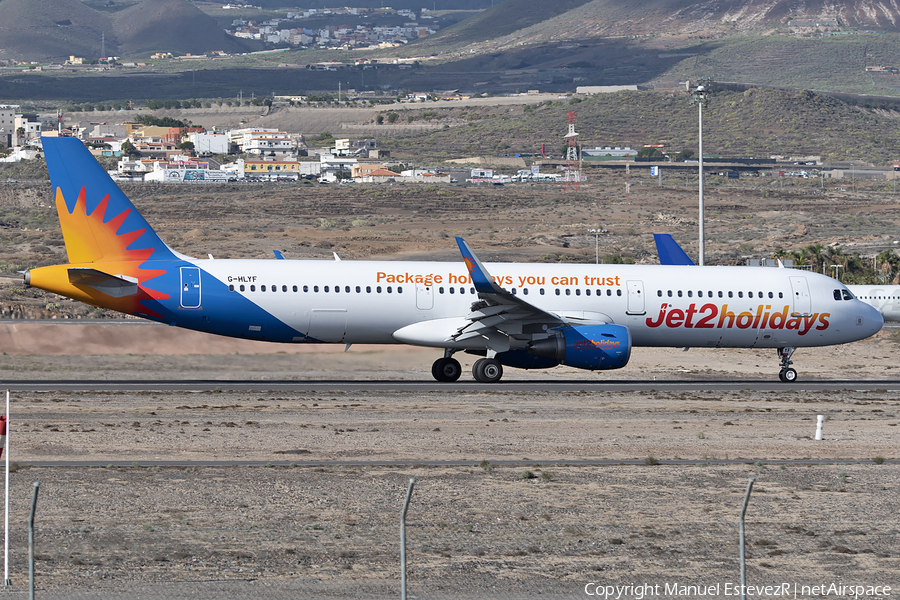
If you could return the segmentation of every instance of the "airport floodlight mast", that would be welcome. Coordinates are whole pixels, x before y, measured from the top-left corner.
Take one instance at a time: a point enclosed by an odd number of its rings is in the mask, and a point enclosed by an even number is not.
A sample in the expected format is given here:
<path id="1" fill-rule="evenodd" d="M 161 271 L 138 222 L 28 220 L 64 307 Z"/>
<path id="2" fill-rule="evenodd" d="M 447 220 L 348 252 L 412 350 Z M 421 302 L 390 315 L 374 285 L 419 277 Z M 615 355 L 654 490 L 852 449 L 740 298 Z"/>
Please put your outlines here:
<path id="1" fill-rule="evenodd" d="M 703 107 L 708 101 L 708 96 L 712 81 L 708 78 L 703 78 L 698 80 L 694 86 L 690 87 L 691 99 L 691 104 L 698 104 L 699 134 L 699 248 L 698 252 L 699 256 L 698 265 L 703 267 L 705 263 L 704 200 L 703 130 Z"/>
<path id="2" fill-rule="evenodd" d="M 572 190 L 576 191 L 580 191 L 581 172 L 579 167 L 580 163 L 579 154 L 576 139 L 578 135 L 575 131 L 575 124 L 576 116 L 574 111 L 567 112 L 568 132 L 566 136 L 567 142 L 567 150 L 566 157 L 567 163 L 564 190 L 568 191 Z"/>

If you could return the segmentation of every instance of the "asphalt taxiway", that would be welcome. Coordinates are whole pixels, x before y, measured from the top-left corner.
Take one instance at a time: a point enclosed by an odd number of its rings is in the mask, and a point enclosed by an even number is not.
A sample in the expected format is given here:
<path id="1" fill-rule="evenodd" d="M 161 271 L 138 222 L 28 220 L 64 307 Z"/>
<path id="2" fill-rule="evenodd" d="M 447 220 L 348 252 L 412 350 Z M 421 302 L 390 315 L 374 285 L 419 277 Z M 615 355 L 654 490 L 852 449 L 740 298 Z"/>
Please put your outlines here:
<path id="1" fill-rule="evenodd" d="M 505 380 L 495 384 L 485 384 L 469 381 L 442 383 L 431 380 L 259 380 L 197 380 L 177 379 L 112 380 L 0 380 L 0 388 L 13 391 L 56 392 L 77 392 L 194 391 L 199 392 L 220 391 L 349 392 L 373 391 L 424 392 L 468 392 L 477 391 L 514 392 L 705 391 L 839 391 L 843 390 L 866 391 L 883 390 L 900 392 L 900 380 L 844 379 L 811 379 L 805 382 L 802 378 L 793 383 L 781 383 L 774 376 L 772 380 L 758 379 L 710 380 L 612 380 L 608 381 L 588 380 Z"/>

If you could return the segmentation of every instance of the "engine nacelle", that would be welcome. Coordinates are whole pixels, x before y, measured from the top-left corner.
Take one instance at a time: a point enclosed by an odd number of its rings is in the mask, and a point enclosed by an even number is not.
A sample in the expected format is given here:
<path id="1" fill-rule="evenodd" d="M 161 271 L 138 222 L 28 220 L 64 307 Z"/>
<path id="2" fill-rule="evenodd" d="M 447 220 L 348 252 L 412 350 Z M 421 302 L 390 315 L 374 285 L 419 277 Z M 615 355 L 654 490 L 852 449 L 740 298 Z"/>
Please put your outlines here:
<path id="1" fill-rule="evenodd" d="M 575 327 L 567 326 L 559 329 L 555 337 L 533 342 L 528 349 L 530 353 L 549 358 L 565 365 L 588 370 L 605 370 L 623 368 L 629 360 L 632 346 L 630 332 L 625 326 L 611 324 L 605 325 L 579 326 Z"/>
<path id="2" fill-rule="evenodd" d="M 551 368 L 556 366 L 560 363 L 554 358 L 538 355 L 523 349 L 517 349 L 499 353 L 495 357 L 502 365 L 510 367 L 528 370 L 533 369 L 542 369 Z"/>

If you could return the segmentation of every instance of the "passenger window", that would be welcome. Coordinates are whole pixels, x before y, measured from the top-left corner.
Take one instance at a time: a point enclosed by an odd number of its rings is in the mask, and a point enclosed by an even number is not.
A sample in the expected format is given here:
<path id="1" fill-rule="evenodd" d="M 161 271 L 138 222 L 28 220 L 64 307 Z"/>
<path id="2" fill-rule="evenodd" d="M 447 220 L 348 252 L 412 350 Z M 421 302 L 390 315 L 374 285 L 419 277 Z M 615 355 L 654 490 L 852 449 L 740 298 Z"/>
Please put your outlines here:
<path id="1" fill-rule="evenodd" d="M 250 291 L 253 292 L 257 291 L 255 289 L 255 285 L 251 285 L 250 287 Z"/>
<path id="2" fill-rule="evenodd" d="M 559 289 L 557 289 L 559 288 L 555 289 L 555 295 L 559 296 L 561 293 Z"/>
<path id="3" fill-rule="evenodd" d="M 303 288 L 303 292 L 306 293 L 310 290 L 309 289 L 307 285 L 304 285 Z"/>
<path id="4" fill-rule="evenodd" d="M 398 293 L 402 293 L 403 288 L 399 286 L 398 285 L 397 292 Z"/>
<path id="5" fill-rule="evenodd" d="M 619 289 L 617 291 L 617 296 L 622 296 L 622 291 L 623 290 Z"/>
<path id="6" fill-rule="evenodd" d="M 740 291 L 738 293 L 738 298 L 743 298 L 743 293 L 744 292 Z"/>
<path id="7" fill-rule="evenodd" d="M 465 294 L 465 288 L 461 287 L 459 289 L 459 293 L 461 294 Z"/>
<path id="8" fill-rule="evenodd" d="M 474 287 L 470 288 L 470 294 L 475 294 L 476 292 L 475 288 Z"/>
<path id="9" fill-rule="evenodd" d="M 693 297 L 693 292 L 690 290 L 687 291 L 687 295 L 690 299 L 690 297 Z"/>
<path id="10" fill-rule="evenodd" d="M 356 286 L 355 289 L 356 293 L 361 293 L 361 288 L 360 286 Z"/>
<path id="11" fill-rule="evenodd" d="M 768 296 L 771 300 L 774 296 L 775 295 L 771 292 L 768 292 Z"/>
<path id="12" fill-rule="evenodd" d="M 387 286 L 386 289 L 387 293 L 392 293 L 392 286 Z"/>
<path id="13" fill-rule="evenodd" d="M 524 288 L 523 290 L 523 294 L 526 295 L 528 295 L 528 288 Z"/>
<path id="14" fill-rule="evenodd" d="M 317 286 L 313 286 L 313 291 L 317 293 L 319 291 L 319 287 L 316 285 Z M 327 292 L 327 287 L 326 290 Z"/>
<path id="15" fill-rule="evenodd" d="M 733 298 L 733 292 L 731 291 L 728 292 L 728 297 L 731 298 Z"/>
<path id="16" fill-rule="evenodd" d="M 377 286 L 376 289 L 376 293 L 380 293 L 379 294 L 383 291 L 382 290 L 381 286 Z"/>
<path id="17" fill-rule="evenodd" d="M 575 295 L 578 296 L 582 295 L 581 294 L 581 290 L 580 289 L 576 289 L 575 291 Z"/>
<path id="18" fill-rule="evenodd" d="M 273 292 L 277 292 L 277 286 L 273 285 L 271 288 L 272 293 Z"/>
<path id="19" fill-rule="evenodd" d="M 591 295 L 591 291 L 590 289 L 586 289 L 585 292 L 586 295 L 589 296 Z"/>
<path id="20" fill-rule="evenodd" d="M 668 290 L 667 294 L 669 298 L 673 297 L 673 292 L 670 290 Z"/>
<path id="21" fill-rule="evenodd" d="M 324 292 L 327 293 L 329 292 L 329 286 L 324 286 L 323 289 Z"/>
<path id="22" fill-rule="evenodd" d="M 366 286 L 366 293 L 371 293 L 371 286 Z"/>
<path id="23" fill-rule="evenodd" d="M 293 289 L 293 292 L 298 292 L 298 286 L 294 285 L 292 289 Z"/>
<path id="24" fill-rule="evenodd" d="M 565 293 L 567 296 L 571 295 L 571 290 L 566 288 Z"/>
<path id="25" fill-rule="evenodd" d="M 752 292 L 748 292 L 748 298 L 753 298 L 754 296 L 753 297 L 753 292 L 751 291 Z"/>
<path id="26" fill-rule="evenodd" d="M 680 290 L 678 290 L 677 293 L 677 295 L 679 298 L 683 296 L 683 292 Z"/>
<path id="27" fill-rule="evenodd" d="M 245 291 L 245 287 L 242 283 L 240 286 L 240 291 L 243 292 Z"/>
<path id="28" fill-rule="evenodd" d="M 439 287 L 438 290 L 440 294 L 444 294 L 444 289 L 443 287 Z"/>
<path id="29" fill-rule="evenodd" d="M 455 288 L 450 287 L 449 289 L 449 293 L 452 294 L 456 293 L 455 292 Z"/>
<path id="30" fill-rule="evenodd" d="M 540 288 L 540 295 L 545 295 L 545 291 L 544 288 Z"/>
<path id="31" fill-rule="evenodd" d="M 723 292 L 721 291 L 718 292 L 718 297 L 721 298 L 725 297 L 724 296 Z"/>
<path id="32" fill-rule="evenodd" d="M 780 292 L 779 291 L 778 296 L 780 299 L 783 298 L 783 294 L 784 293 Z"/>
<path id="33" fill-rule="evenodd" d="M 282 286 L 282 291 L 285 292 L 289 291 L 288 290 L 287 286 L 285 285 Z"/>
<path id="34" fill-rule="evenodd" d="M 340 290 L 341 292 L 340 286 L 335 286 L 334 291 L 335 289 L 335 293 L 340 293 Z"/>
<path id="35" fill-rule="evenodd" d="M 607 296 L 611 296 L 612 295 L 612 291 L 611 289 L 607 289 Z"/>
<path id="36" fill-rule="evenodd" d="M 261 285 L 260 287 L 260 291 L 263 292 L 267 291 L 266 290 L 266 286 L 265 285 Z"/>
<path id="37" fill-rule="evenodd" d="M 517 295 L 517 291 L 516 288 L 512 288 L 511 291 L 512 295 Z"/>
<path id="38" fill-rule="evenodd" d="M 708 290 L 707 297 L 712 298 L 713 298 L 713 292 Z"/>
<path id="39" fill-rule="evenodd" d="M 233 292 L 235 288 L 234 289 L 234 285 L 229 285 L 229 291 Z"/>

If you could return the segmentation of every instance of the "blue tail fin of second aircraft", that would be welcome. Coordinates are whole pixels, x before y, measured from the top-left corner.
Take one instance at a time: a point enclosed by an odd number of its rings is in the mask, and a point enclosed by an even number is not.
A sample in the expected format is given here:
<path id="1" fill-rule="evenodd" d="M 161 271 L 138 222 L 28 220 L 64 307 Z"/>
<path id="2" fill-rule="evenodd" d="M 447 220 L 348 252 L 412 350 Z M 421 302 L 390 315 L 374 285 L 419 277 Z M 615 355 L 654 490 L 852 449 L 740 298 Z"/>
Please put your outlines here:
<path id="1" fill-rule="evenodd" d="M 670 234 L 654 234 L 654 238 L 656 245 L 661 266 L 662 265 L 670 265 L 691 266 L 696 265 Z"/>

